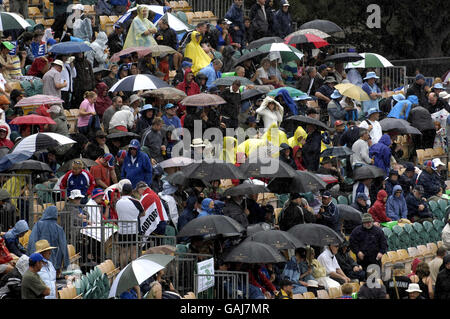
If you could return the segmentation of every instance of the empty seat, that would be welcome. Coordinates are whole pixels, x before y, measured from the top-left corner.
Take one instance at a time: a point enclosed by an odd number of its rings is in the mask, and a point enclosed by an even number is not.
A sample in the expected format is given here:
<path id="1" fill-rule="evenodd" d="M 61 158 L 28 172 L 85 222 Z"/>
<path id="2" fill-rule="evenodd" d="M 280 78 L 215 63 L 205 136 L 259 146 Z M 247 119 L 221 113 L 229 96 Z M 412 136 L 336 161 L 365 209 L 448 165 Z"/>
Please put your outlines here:
<path id="1" fill-rule="evenodd" d="M 334 299 L 338 298 L 342 296 L 342 292 L 340 287 L 330 287 L 328 290 L 328 292 L 330 299 Z"/>
<path id="2" fill-rule="evenodd" d="M 305 299 L 305 298 L 303 294 L 294 294 L 293 297 L 293 299 Z"/>
<path id="3" fill-rule="evenodd" d="M 303 292 L 304 299 L 316 299 L 315 295 L 311 292 L 305 292 L 304 294 Z"/>
<path id="4" fill-rule="evenodd" d="M 327 291 L 323 289 L 321 290 L 317 290 L 317 299 L 330 299 Z"/>
<path id="5" fill-rule="evenodd" d="M 348 198 L 344 196 L 340 195 L 339 195 L 337 199 L 337 200 L 339 204 L 343 204 L 348 205 Z"/>

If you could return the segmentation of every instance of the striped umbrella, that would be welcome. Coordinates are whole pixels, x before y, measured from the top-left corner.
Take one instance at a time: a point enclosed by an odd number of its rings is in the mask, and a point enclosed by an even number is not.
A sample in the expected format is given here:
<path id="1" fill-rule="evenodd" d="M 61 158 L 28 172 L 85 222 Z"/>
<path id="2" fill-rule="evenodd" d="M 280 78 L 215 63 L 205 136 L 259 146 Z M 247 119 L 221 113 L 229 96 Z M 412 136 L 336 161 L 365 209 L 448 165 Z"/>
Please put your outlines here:
<path id="1" fill-rule="evenodd" d="M 140 5 L 146 7 L 151 11 L 155 13 L 155 17 L 152 22 L 154 23 L 164 15 L 164 8 L 163 6 L 153 5 L 147 5 L 143 4 L 145 5 Z M 123 24 L 125 22 L 129 19 L 130 19 L 132 12 L 137 10 L 137 6 L 133 8 L 128 10 L 123 16 L 118 19 L 114 25 L 121 23 Z"/>
<path id="2" fill-rule="evenodd" d="M 26 29 L 27 27 L 31 27 L 30 23 L 29 23 L 19 15 L 15 13 L 5 12 L 0 12 L 0 31 L 10 30 L 21 29 Z"/>
<path id="3" fill-rule="evenodd" d="M 363 57 L 363 59 L 358 61 L 347 63 L 346 68 L 345 66 L 346 69 L 351 68 L 377 68 L 394 67 L 392 66 L 394 65 L 381 55 L 373 53 L 360 53 L 359 55 Z"/>
<path id="4" fill-rule="evenodd" d="M 65 102 L 63 100 L 57 97 L 49 95 L 35 95 L 33 96 L 27 97 L 20 100 L 15 106 L 16 107 L 30 106 L 37 105 L 48 104 L 61 103 Z"/>
<path id="5" fill-rule="evenodd" d="M 46 149 L 51 147 L 69 144 L 76 143 L 76 141 L 70 138 L 60 134 L 54 133 L 37 133 L 24 138 L 16 145 L 12 152 L 12 153 L 31 152 L 33 153 L 39 150 Z"/>
<path id="6" fill-rule="evenodd" d="M 311 34 L 319 37 L 323 39 L 330 37 L 331 37 L 330 35 L 320 30 L 316 29 L 301 29 L 303 30 L 298 30 L 288 35 L 289 36 L 298 35 Z"/>
<path id="7" fill-rule="evenodd" d="M 129 48 L 128 48 L 116 53 L 111 57 L 110 62 L 115 62 L 119 61 L 121 56 L 125 56 L 134 52 L 138 53 L 138 57 L 141 58 L 147 55 L 153 51 L 150 48 L 146 47 L 131 47 Z"/>
<path id="8" fill-rule="evenodd" d="M 265 44 L 258 48 L 258 50 L 264 53 L 279 52 L 280 56 L 284 63 L 295 60 L 300 60 L 302 59 L 304 55 L 302 52 L 295 48 L 291 46 L 284 43 L 273 43 L 269 44 Z"/>
<path id="9" fill-rule="evenodd" d="M 131 75 L 124 78 L 111 87 L 110 92 L 115 92 L 126 91 L 131 92 L 143 90 L 149 90 L 156 89 L 164 87 L 170 87 L 169 84 L 154 76 L 149 74 L 140 74 L 136 75 Z"/>

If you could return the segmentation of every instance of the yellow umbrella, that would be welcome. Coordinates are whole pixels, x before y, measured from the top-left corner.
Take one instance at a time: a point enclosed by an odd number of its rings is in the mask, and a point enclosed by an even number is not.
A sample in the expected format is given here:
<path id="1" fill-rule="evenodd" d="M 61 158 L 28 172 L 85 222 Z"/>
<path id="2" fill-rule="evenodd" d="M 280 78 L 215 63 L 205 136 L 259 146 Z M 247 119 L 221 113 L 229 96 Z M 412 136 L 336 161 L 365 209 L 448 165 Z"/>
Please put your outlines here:
<path id="1" fill-rule="evenodd" d="M 335 85 L 335 89 L 337 89 L 341 95 L 345 96 L 358 101 L 366 101 L 370 100 L 370 98 L 368 94 L 360 87 L 356 85 L 349 83 L 343 83 Z"/>

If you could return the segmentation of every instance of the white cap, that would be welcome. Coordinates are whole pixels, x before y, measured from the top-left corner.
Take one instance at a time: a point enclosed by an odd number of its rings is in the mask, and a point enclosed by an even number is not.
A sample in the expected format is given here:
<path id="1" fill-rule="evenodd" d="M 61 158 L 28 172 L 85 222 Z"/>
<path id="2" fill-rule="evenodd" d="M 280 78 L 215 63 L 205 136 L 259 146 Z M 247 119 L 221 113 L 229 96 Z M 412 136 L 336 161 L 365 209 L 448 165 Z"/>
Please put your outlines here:
<path id="1" fill-rule="evenodd" d="M 57 65 L 58 65 L 62 67 L 64 67 L 64 63 L 60 60 L 58 59 L 56 60 L 55 60 L 51 63 Z"/>
<path id="2" fill-rule="evenodd" d="M 448 94 L 448 93 L 444 91 L 439 93 L 439 97 L 446 100 L 450 98 L 450 94 Z"/>
<path id="3" fill-rule="evenodd" d="M 69 198 L 72 199 L 80 198 L 84 198 L 85 196 L 81 194 L 81 191 L 79 189 L 75 189 L 71 191 Z"/>
<path id="4" fill-rule="evenodd" d="M 439 166 L 444 166 L 445 168 L 445 164 L 439 159 L 441 158 L 436 158 L 432 160 L 433 163 L 436 168 Z"/>
<path id="5" fill-rule="evenodd" d="M 72 10 L 78 10 L 76 9 L 83 11 L 84 11 L 84 6 L 81 4 L 75 4 L 72 8 Z"/>
<path id="6" fill-rule="evenodd" d="M 191 147 L 206 147 L 206 146 L 201 138 L 195 138 L 197 139 L 193 139 L 192 142 Z"/>
<path id="7" fill-rule="evenodd" d="M 412 283 L 410 285 L 409 283 L 408 289 L 405 291 L 409 293 L 412 292 L 417 292 L 421 293 L 422 291 L 419 286 L 418 284 Z"/>

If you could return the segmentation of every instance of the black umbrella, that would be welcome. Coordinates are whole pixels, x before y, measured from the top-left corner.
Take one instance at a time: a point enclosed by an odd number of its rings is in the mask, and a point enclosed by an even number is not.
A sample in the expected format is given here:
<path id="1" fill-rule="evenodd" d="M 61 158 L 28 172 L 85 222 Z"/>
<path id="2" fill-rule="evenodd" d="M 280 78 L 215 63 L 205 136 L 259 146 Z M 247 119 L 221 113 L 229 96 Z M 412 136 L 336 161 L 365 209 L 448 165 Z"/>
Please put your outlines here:
<path id="1" fill-rule="evenodd" d="M 278 37 L 265 37 L 251 42 L 246 48 L 246 49 L 250 50 L 252 49 L 256 49 L 265 44 L 280 43 L 284 43 L 284 41 L 282 38 Z"/>
<path id="2" fill-rule="evenodd" d="M 340 146 L 338 147 L 332 147 L 325 150 L 321 153 L 321 157 L 332 157 L 330 156 L 339 157 L 345 157 L 353 154 L 354 152 L 349 148 L 345 146 Z"/>
<path id="3" fill-rule="evenodd" d="M 247 100 L 256 97 L 261 96 L 270 92 L 270 89 L 266 87 L 260 87 L 260 88 L 245 90 L 241 95 L 241 101 Z"/>
<path id="4" fill-rule="evenodd" d="M 229 77 L 223 77 L 218 79 L 213 82 L 214 85 L 219 86 L 230 86 L 232 85 L 234 81 L 239 80 L 241 84 L 241 85 L 245 86 L 249 85 L 253 85 L 255 84 L 248 79 L 243 77 L 235 76 L 231 76 Z"/>
<path id="5" fill-rule="evenodd" d="M 263 193 L 270 193 L 270 190 L 263 186 L 250 183 L 244 183 L 237 186 L 227 189 L 223 194 L 223 196 L 232 196 L 247 195 Z"/>
<path id="6" fill-rule="evenodd" d="M 339 211 L 340 218 L 344 220 L 352 221 L 360 223 L 362 222 L 362 214 L 360 211 L 349 205 L 343 204 L 337 204 L 337 207 Z"/>
<path id="7" fill-rule="evenodd" d="M 363 166 L 356 168 L 353 173 L 353 179 L 356 180 L 372 179 L 384 176 L 386 175 L 386 172 L 382 169 L 372 165 L 363 165 Z"/>
<path id="8" fill-rule="evenodd" d="M 200 179 L 191 179 L 187 178 L 185 174 L 181 171 L 178 171 L 166 177 L 165 181 L 166 181 L 173 185 L 179 185 L 187 187 L 191 186 L 193 187 L 197 186 L 202 187 L 208 187 L 209 185 L 210 184 Z"/>
<path id="9" fill-rule="evenodd" d="M 100 73 L 102 74 L 102 78 L 103 78 L 109 75 L 110 71 L 111 70 L 101 67 L 97 67 L 93 68 L 93 70 L 94 76 L 96 73 Z"/>
<path id="10" fill-rule="evenodd" d="M 245 179 L 240 171 L 237 167 L 230 163 L 222 162 L 224 161 L 214 160 L 216 161 L 208 162 L 205 161 L 201 162 L 195 162 L 186 166 L 182 168 L 182 172 L 189 178 L 194 179 L 202 179 L 206 181 L 216 180 L 223 179 Z"/>
<path id="11" fill-rule="evenodd" d="M 311 21 L 307 22 L 300 26 L 299 30 L 306 29 L 317 29 L 324 32 L 335 36 L 336 37 L 345 37 L 345 35 L 343 29 L 333 22 L 326 20 L 322 20 L 318 19 Z"/>
<path id="12" fill-rule="evenodd" d="M 221 215 L 210 215 L 194 219 L 187 223 L 177 235 L 177 237 L 207 236 L 213 237 L 219 235 L 226 237 L 240 236 L 246 229 L 239 223 L 233 219 L 229 217 Z"/>
<path id="13" fill-rule="evenodd" d="M 285 262 L 286 260 L 278 251 L 271 246 L 266 244 L 253 241 L 248 241 L 246 240 L 241 243 L 232 249 L 224 258 L 224 262 L 254 263 L 276 263 Z"/>
<path id="14" fill-rule="evenodd" d="M 380 123 L 383 131 L 396 131 L 401 134 L 405 134 L 422 135 L 422 133 L 416 128 L 412 126 L 411 125 L 408 121 L 402 119 L 392 118 L 386 118 L 380 121 Z"/>
<path id="15" fill-rule="evenodd" d="M 97 164 L 95 161 L 87 158 L 77 158 L 64 162 L 64 164 L 56 171 L 61 172 L 67 172 L 67 171 L 72 169 L 72 165 L 73 161 L 79 160 L 83 162 L 84 166 L 88 168 L 93 166 Z"/>
<path id="16" fill-rule="evenodd" d="M 272 228 L 270 224 L 264 222 L 260 222 L 260 223 L 249 225 L 247 228 L 247 236 L 250 236 L 258 232 L 271 230 Z"/>
<path id="17" fill-rule="evenodd" d="M 357 53 L 353 52 L 343 52 L 345 53 L 340 53 L 328 56 L 324 61 L 326 62 L 330 61 L 334 61 L 337 64 L 342 63 L 346 63 L 359 61 L 364 59 L 362 56 Z"/>
<path id="18" fill-rule="evenodd" d="M 296 171 L 291 166 L 277 158 L 268 158 L 253 157 L 249 160 L 248 160 L 239 167 L 239 169 L 245 177 L 264 178 L 280 177 L 291 178 L 296 175 Z"/>
<path id="19" fill-rule="evenodd" d="M 282 122 L 286 123 L 291 121 L 300 123 L 304 125 L 309 125 L 307 124 L 315 125 L 320 128 L 330 131 L 331 131 L 335 130 L 329 127 L 324 123 L 318 120 L 308 116 L 299 115 L 295 115 L 287 118 Z"/>
<path id="20" fill-rule="evenodd" d="M 294 249 L 298 248 L 305 247 L 305 245 L 293 235 L 285 231 L 277 230 L 270 230 L 262 232 L 258 232 L 250 236 L 245 240 L 250 241 L 254 241 L 270 245 L 274 248 L 279 250 Z"/>
<path id="21" fill-rule="evenodd" d="M 327 184 L 321 178 L 315 174 L 307 171 L 295 171 L 296 175 L 291 178 L 276 177 L 269 183 L 267 187 L 271 192 L 281 194 L 299 192 L 297 193 L 317 192 L 315 191 L 326 189 Z"/>
<path id="22" fill-rule="evenodd" d="M 49 172 L 53 172 L 53 171 L 48 164 L 39 161 L 33 160 L 25 160 L 25 161 L 14 164 L 9 170 L 9 171 L 20 170 L 27 170 Z"/>
<path id="23" fill-rule="evenodd" d="M 267 53 L 259 51 L 260 50 L 256 50 L 249 52 L 245 54 L 240 57 L 235 61 L 234 66 L 236 66 L 242 63 L 247 60 L 252 59 L 258 56 L 262 55 L 267 54 Z"/>
<path id="24" fill-rule="evenodd" d="M 302 242 L 307 245 L 323 247 L 329 245 L 338 245 L 344 242 L 343 238 L 331 228 L 327 226 L 319 224 L 299 224 L 287 230 L 289 231 L 287 232 L 293 235 Z"/>
<path id="25" fill-rule="evenodd" d="M 137 138 L 141 136 L 137 134 L 132 132 L 117 132 L 115 133 L 111 133 L 107 135 L 108 140 L 109 139 L 124 138 L 124 137 L 131 138 Z"/>

